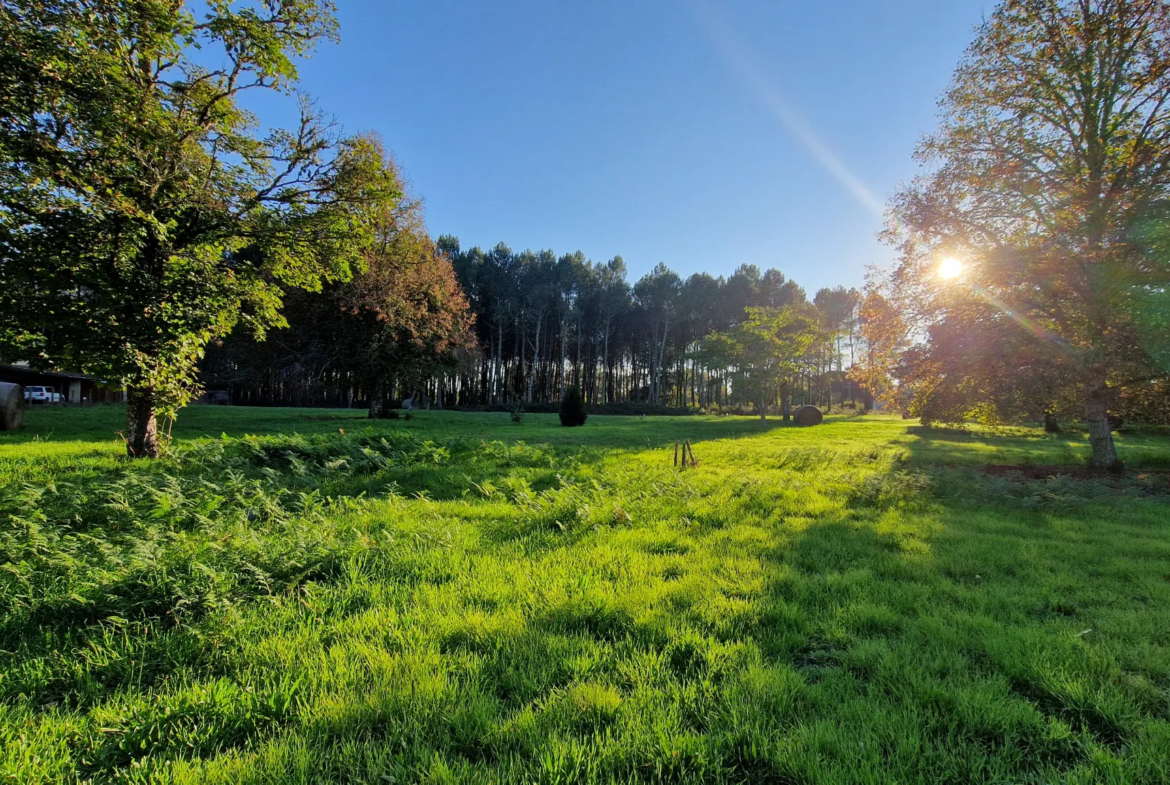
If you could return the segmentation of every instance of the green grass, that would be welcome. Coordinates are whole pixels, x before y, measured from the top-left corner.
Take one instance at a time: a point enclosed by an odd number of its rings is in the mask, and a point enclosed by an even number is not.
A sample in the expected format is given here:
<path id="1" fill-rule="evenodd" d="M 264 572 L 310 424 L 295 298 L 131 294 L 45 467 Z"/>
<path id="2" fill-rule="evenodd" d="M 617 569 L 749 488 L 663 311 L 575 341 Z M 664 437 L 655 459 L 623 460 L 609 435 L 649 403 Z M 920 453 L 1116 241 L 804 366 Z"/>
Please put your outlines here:
<path id="1" fill-rule="evenodd" d="M 192 408 L 176 422 L 173 453 L 154 464 L 120 458 L 120 409 L 34 409 L 22 434 L 0 435 L 0 781 L 260 782 L 1170 782 L 1170 487 L 1158 470 L 1170 469 L 1170 438 L 1155 432 L 1122 435 L 1118 447 L 1134 472 L 1123 480 L 987 476 L 979 463 L 1075 464 L 1088 454 L 1083 433 L 1049 437 L 1035 430 L 944 431 L 890 418 L 830 418 L 819 428 L 797 429 L 740 418 L 591 418 L 583 429 L 560 429 L 554 416 L 530 415 L 517 427 L 503 414 L 420 413 L 411 421 L 369 423 L 352 411 Z M 691 439 L 700 467 L 680 472 L 671 466 L 675 439 Z"/>

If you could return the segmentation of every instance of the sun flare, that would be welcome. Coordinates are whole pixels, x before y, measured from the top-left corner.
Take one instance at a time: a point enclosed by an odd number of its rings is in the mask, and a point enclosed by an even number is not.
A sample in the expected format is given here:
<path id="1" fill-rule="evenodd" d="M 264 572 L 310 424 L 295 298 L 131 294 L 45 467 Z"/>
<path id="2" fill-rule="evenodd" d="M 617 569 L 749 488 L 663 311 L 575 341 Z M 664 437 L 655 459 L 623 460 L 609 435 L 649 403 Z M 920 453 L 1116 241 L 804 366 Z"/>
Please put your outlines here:
<path id="1" fill-rule="evenodd" d="M 938 270 L 938 274 L 940 278 L 947 280 L 958 278 L 963 272 L 964 266 L 961 260 L 952 257 L 944 259 L 940 264 Z"/>

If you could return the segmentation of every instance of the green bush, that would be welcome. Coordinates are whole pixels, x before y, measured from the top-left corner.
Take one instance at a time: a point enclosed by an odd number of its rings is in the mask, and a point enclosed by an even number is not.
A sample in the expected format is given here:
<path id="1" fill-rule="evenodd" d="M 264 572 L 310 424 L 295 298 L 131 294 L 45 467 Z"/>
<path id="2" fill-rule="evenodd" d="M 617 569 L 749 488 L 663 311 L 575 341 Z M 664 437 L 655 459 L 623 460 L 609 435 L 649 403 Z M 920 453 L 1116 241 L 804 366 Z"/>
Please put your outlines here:
<path id="1" fill-rule="evenodd" d="M 573 427 L 584 425 L 587 419 L 587 414 L 583 396 L 579 387 L 573 386 L 567 390 L 559 412 L 559 416 L 562 426 Z"/>

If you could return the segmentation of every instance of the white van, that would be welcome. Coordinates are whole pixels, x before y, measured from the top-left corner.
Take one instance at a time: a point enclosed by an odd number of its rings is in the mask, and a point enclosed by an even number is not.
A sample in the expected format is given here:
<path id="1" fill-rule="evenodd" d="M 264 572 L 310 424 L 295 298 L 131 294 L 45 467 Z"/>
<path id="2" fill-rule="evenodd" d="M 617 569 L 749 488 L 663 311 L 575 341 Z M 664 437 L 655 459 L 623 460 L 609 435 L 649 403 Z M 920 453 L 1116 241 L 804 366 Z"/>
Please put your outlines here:
<path id="1" fill-rule="evenodd" d="M 27 403 L 61 403 L 61 394 L 56 392 L 53 387 L 43 386 L 28 386 L 24 388 L 24 398 Z"/>

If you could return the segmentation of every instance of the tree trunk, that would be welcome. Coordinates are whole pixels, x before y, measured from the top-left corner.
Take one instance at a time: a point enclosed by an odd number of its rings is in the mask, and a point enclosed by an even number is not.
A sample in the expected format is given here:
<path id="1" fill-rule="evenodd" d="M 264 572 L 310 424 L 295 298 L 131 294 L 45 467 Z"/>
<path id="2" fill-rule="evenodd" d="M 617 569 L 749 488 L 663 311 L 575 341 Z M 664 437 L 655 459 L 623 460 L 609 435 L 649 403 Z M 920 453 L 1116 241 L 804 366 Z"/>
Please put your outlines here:
<path id="1" fill-rule="evenodd" d="M 536 325 L 533 358 L 527 383 L 527 388 L 525 398 L 525 403 L 533 403 L 534 389 L 538 365 L 540 358 L 540 350 L 543 316 L 539 316 L 537 320 Z"/>
<path id="2" fill-rule="evenodd" d="M 1090 467 L 1116 471 L 1121 470 L 1124 465 L 1119 459 L 1114 442 L 1108 416 L 1109 405 L 1112 401 L 1113 394 L 1102 381 L 1089 386 L 1086 395 L 1086 420 L 1088 424 L 1091 450 Z"/>
<path id="3" fill-rule="evenodd" d="M 380 380 L 371 386 L 368 419 L 381 419 L 385 410 L 386 397 L 384 385 Z"/>
<path id="4" fill-rule="evenodd" d="M 160 453 L 157 428 L 154 391 L 147 387 L 137 387 L 127 386 L 127 419 L 126 434 L 127 454 L 133 458 L 157 458 Z"/>
<path id="5" fill-rule="evenodd" d="M 601 403 L 605 404 L 609 402 L 610 396 L 609 388 L 611 372 L 609 365 L 608 345 L 609 337 L 609 328 L 607 323 L 603 346 L 602 371 L 602 398 Z"/>
<path id="6" fill-rule="evenodd" d="M 502 324 L 497 328 L 498 338 L 496 347 L 495 370 L 495 377 L 493 383 L 493 390 L 491 403 L 496 404 L 500 402 L 504 399 L 505 374 L 502 359 L 503 329 Z"/>
<path id="7" fill-rule="evenodd" d="M 1053 434 L 1059 434 L 1061 431 L 1056 415 L 1050 411 L 1046 411 L 1044 414 L 1044 429 L 1046 433 Z"/>

